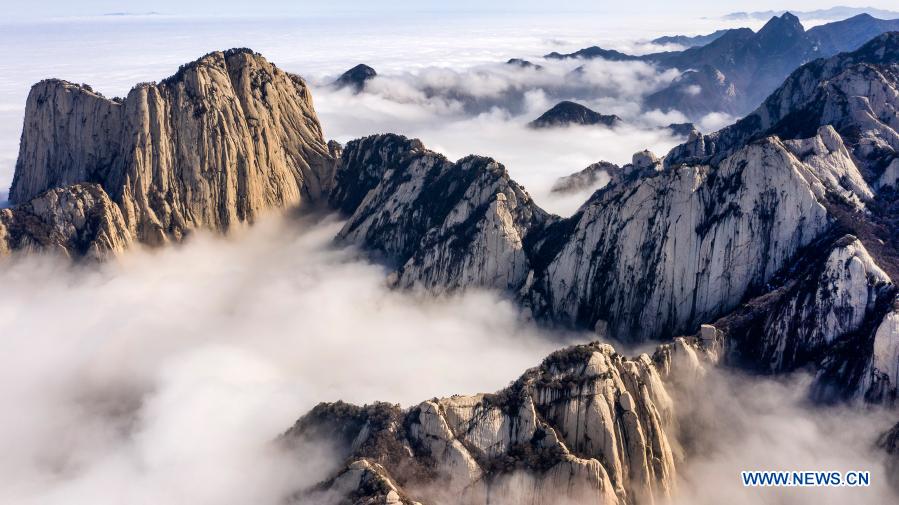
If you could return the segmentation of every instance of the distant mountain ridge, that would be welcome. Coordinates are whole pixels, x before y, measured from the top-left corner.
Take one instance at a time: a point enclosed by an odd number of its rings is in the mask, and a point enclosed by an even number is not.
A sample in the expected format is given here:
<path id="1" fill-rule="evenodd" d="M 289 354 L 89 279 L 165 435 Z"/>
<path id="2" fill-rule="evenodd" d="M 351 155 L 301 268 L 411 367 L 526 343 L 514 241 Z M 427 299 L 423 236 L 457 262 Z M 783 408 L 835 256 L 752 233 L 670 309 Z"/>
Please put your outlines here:
<path id="1" fill-rule="evenodd" d="M 861 14 L 865 14 L 885 19 L 894 19 L 899 18 L 899 11 L 895 11 L 870 7 L 860 7 L 837 6 L 829 8 L 806 11 L 799 11 L 776 10 L 748 12 L 735 12 L 724 15 L 721 19 L 730 20 L 764 20 L 769 19 L 774 16 L 780 16 L 787 12 L 791 12 L 801 19 L 818 20 L 836 20 L 843 19 Z"/>
<path id="2" fill-rule="evenodd" d="M 806 31 L 797 17 L 789 12 L 768 21 L 757 33 L 747 28 L 727 30 L 707 44 L 677 51 L 635 56 L 596 47 L 585 48 L 569 54 L 549 53 L 546 58 L 602 58 L 614 61 L 643 61 L 657 65 L 662 68 L 677 68 L 685 72 L 669 86 L 646 97 L 644 104 L 645 109 L 678 110 L 694 120 L 711 112 L 724 112 L 734 115 L 741 116 L 751 111 L 795 69 L 814 59 L 854 50 L 872 38 L 886 32 L 899 30 L 899 20 L 885 20 L 862 14 L 840 21 L 817 26 Z"/>
<path id="3" fill-rule="evenodd" d="M 692 47 L 703 46 L 716 40 L 729 31 L 728 29 L 720 29 L 710 34 L 704 35 L 688 36 L 684 35 L 664 36 L 651 40 L 652 43 L 661 45 L 674 44 L 686 47 Z"/>
<path id="4" fill-rule="evenodd" d="M 533 128 L 543 128 L 573 125 L 582 125 L 586 126 L 597 125 L 601 125 L 610 127 L 618 125 L 622 122 L 621 118 L 614 114 L 610 115 L 601 114 L 583 105 L 569 101 L 561 101 L 528 125 Z"/>

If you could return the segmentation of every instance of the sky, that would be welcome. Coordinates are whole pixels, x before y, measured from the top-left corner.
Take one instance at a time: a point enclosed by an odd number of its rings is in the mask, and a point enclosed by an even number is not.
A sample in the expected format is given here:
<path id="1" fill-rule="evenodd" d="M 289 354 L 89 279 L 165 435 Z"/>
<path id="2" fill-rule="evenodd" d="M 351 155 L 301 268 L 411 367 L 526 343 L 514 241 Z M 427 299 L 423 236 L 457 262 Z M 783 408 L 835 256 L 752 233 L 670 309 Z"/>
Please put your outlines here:
<path id="1" fill-rule="evenodd" d="M 147 2 L 125 2 L 113 0 L 84 0 L 77 2 L 65 0 L 45 0 L 41 2 L 18 2 L 4 0 L 3 12 L 10 19 L 40 19 L 76 16 L 93 16 L 111 13 L 139 13 L 156 12 L 164 14 L 192 16 L 213 14 L 218 16 L 277 15 L 290 15 L 295 16 L 371 12 L 445 11 L 468 12 L 546 12 L 564 12 L 587 11 L 620 14 L 634 13 L 633 5 L 627 2 L 598 0 L 566 0 L 549 3 L 542 0 L 458 0 L 451 2 L 439 0 L 332 0 L 325 2 L 274 0 L 247 2 L 240 0 L 158 0 Z M 789 9 L 804 10 L 820 9 L 836 5 L 877 7 L 887 9 L 897 7 L 894 0 L 842 0 L 830 3 L 812 0 L 792 0 L 787 4 L 778 0 L 735 1 L 719 0 L 695 0 L 687 2 L 672 2 L 664 0 L 647 0 L 640 3 L 640 13 L 692 13 L 708 15 L 718 15 L 736 11 L 748 11 Z"/>

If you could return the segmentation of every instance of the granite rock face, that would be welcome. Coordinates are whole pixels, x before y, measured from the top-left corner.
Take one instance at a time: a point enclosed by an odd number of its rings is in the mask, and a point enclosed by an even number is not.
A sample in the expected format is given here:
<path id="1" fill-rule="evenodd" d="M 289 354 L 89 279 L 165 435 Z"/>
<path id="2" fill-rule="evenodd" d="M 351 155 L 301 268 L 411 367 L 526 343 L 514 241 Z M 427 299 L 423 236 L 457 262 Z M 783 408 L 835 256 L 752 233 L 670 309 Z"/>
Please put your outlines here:
<path id="1" fill-rule="evenodd" d="M 714 168 L 703 166 L 684 166 L 605 188 L 593 196 L 570 221 L 570 233 L 564 241 L 547 241 L 535 256 L 552 257 L 538 273 L 528 299 L 533 312 L 556 321 L 591 327 L 598 318 L 609 322 L 610 336 L 635 341 L 677 335 L 734 308 L 750 290 L 763 285 L 803 247 L 828 228 L 829 220 L 823 202 L 826 193 L 825 176 L 838 168 L 814 171 L 800 161 L 779 139 L 771 138 L 745 147 Z"/>
<path id="2" fill-rule="evenodd" d="M 306 84 L 298 77 L 284 72 L 248 49 L 212 53 L 183 67 L 173 76 L 157 84 L 139 84 L 123 99 L 109 100 L 86 87 L 59 80 L 46 80 L 34 85 L 28 97 L 21 146 L 9 198 L 13 204 L 25 204 L 48 190 L 89 182 L 101 188 L 120 210 L 131 238 L 152 246 L 179 239 L 194 228 L 224 232 L 243 223 L 249 223 L 268 210 L 292 206 L 324 196 L 335 164 L 325 143 Z"/>
<path id="3" fill-rule="evenodd" d="M 628 165 L 598 164 L 559 182 L 559 188 L 583 188 L 605 174 L 610 179 L 572 216 L 564 219 L 541 211 L 494 161 L 470 156 L 454 164 L 424 148 L 420 142 L 386 134 L 352 142 L 343 153 L 330 203 L 349 218 L 339 238 L 369 250 L 396 268 L 391 278 L 399 287 L 420 286 L 437 293 L 474 287 L 498 288 L 521 303 L 524 313 L 550 325 L 594 329 L 601 335 L 636 343 L 694 333 L 702 324 L 714 322 L 725 337 L 721 359 L 768 373 L 782 373 L 808 366 L 819 370 L 819 389 L 878 402 L 892 394 L 896 381 L 884 382 L 893 369 L 889 323 L 876 339 L 876 327 L 888 319 L 886 306 L 896 292 L 891 280 L 899 274 L 899 254 L 895 238 L 899 207 L 889 201 L 892 188 L 879 182 L 890 171 L 876 172 L 878 160 L 896 160 L 890 141 L 896 101 L 889 85 L 896 60 L 894 35 L 888 34 L 857 51 L 805 66 L 752 117 L 713 135 L 696 135 L 661 160 L 649 152 L 636 153 Z M 814 127 L 789 119 L 814 101 L 814 96 L 849 96 L 856 102 L 870 104 L 868 110 L 834 107 L 825 115 L 812 116 Z M 841 84 L 842 93 L 833 92 L 834 75 Z M 778 102 L 792 104 L 774 116 Z M 769 121 L 775 128 L 748 129 Z M 873 145 L 878 157 L 863 156 Z M 796 100 L 785 98 L 795 88 Z"/>
<path id="4" fill-rule="evenodd" d="M 121 253 L 131 245 L 132 239 L 120 209 L 114 204 L 100 186 L 93 184 L 75 184 L 64 188 L 52 189 L 15 208 L 0 209 L 0 254 L 18 250 L 29 252 L 49 251 L 72 257 L 85 257 L 99 260 L 111 255 Z"/>
<path id="5" fill-rule="evenodd" d="M 339 238 L 369 249 L 396 265 L 399 285 L 420 285 L 437 292 L 474 286 L 501 288 L 517 294 L 537 318 L 592 329 L 598 320 L 607 321 L 609 336 L 634 341 L 675 336 L 734 309 L 747 293 L 762 286 L 832 224 L 825 205 L 831 194 L 840 194 L 859 209 L 871 194 L 837 134 L 825 127 L 814 138 L 786 143 L 772 137 L 746 146 L 715 166 L 685 166 L 662 171 L 660 161 L 649 152 L 637 153 L 608 186 L 599 191 L 571 218 L 561 219 L 541 211 L 496 162 L 471 156 L 454 164 L 424 148 L 420 142 L 394 136 L 375 136 L 348 144 L 330 203 L 350 216 Z"/>
<path id="6" fill-rule="evenodd" d="M 732 329 L 728 343 L 730 356 L 734 362 L 770 373 L 791 371 L 813 363 L 847 341 L 859 342 L 856 333 L 864 330 L 865 326 L 884 317 L 883 308 L 893 299 L 896 289 L 891 279 L 875 262 L 858 238 L 847 234 L 826 246 L 830 251 L 797 271 L 769 294 L 766 310 L 759 313 L 760 317 L 740 330 Z"/>
<path id="7" fill-rule="evenodd" d="M 309 438 L 334 444 L 348 465 L 331 479 L 304 493 L 337 495 L 347 503 L 498 504 L 591 503 L 614 504 L 637 503 L 641 504 L 666 503 L 676 488 L 676 463 L 671 444 L 673 405 L 665 384 L 670 376 L 695 374 L 711 358 L 704 346 L 683 340 L 659 350 L 654 358 L 645 354 L 629 360 L 604 344 L 581 345 L 556 352 L 499 393 L 431 399 L 407 410 L 386 403 L 360 407 L 339 403 L 318 405 L 283 436 L 288 443 Z M 385 484 L 375 487 L 366 485 L 366 473 Z"/>
<path id="8" fill-rule="evenodd" d="M 873 348 L 867 358 L 860 378 L 854 392 L 857 397 L 862 398 L 870 402 L 894 405 L 899 397 L 899 297 L 893 299 L 890 307 L 877 325 L 873 332 Z"/>

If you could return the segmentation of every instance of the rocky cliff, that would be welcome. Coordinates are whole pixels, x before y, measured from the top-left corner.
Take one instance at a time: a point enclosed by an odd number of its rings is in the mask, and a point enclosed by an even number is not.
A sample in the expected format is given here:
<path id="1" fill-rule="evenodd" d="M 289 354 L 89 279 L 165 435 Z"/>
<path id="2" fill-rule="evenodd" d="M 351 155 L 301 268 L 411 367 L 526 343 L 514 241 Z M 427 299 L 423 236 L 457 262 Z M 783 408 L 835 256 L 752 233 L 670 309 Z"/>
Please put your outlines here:
<path id="1" fill-rule="evenodd" d="M 716 167 L 692 166 L 662 171 L 650 154 L 638 154 L 620 181 L 597 192 L 572 219 L 560 219 L 542 212 L 495 161 L 470 156 L 454 164 L 424 148 L 419 142 L 393 136 L 373 137 L 347 145 L 331 203 L 351 216 L 339 237 L 380 253 L 396 265 L 400 285 L 421 285 L 436 291 L 474 286 L 501 287 L 517 293 L 537 316 L 560 323 L 593 328 L 599 320 L 607 323 L 611 336 L 631 341 L 679 334 L 734 308 L 751 289 L 762 286 L 797 253 L 829 227 L 830 220 L 823 202 L 829 193 L 838 193 L 857 206 L 871 195 L 834 130 L 826 128 L 802 145 L 785 143 L 774 137 L 746 146 Z"/>
<path id="2" fill-rule="evenodd" d="M 676 374 L 696 374 L 705 362 L 714 360 L 714 341 L 709 347 L 681 340 L 658 351 L 653 359 L 645 354 L 629 360 L 603 344 L 583 345 L 557 351 L 501 392 L 429 400 L 407 410 L 386 403 L 360 407 L 339 403 L 318 405 L 283 436 L 286 443 L 295 443 L 309 439 L 336 447 L 345 466 L 331 478 L 312 489 L 299 491 L 298 501 L 311 500 L 317 503 L 500 504 L 589 503 L 615 504 L 638 503 L 643 505 L 668 502 L 676 487 L 677 461 L 671 446 L 673 407 L 665 382 Z"/>
<path id="3" fill-rule="evenodd" d="M 35 84 L 28 97 L 21 145 L 10 195 L 11 203 L 23 205 L 47 191 L 85 183 L 93 184 L 95 191 L 103 191 L 119 210 L 130 238 L 151 245 L 177 240 L 195 228 L 225 232 L 234 226 L 250 222 L 269 209 L 289 207 L 327 194 L 334 162 L 322 134 L 307 87 L 301 78 L 284 72 L 250 50 L 240 49 L 210 54 L 180 68 L 177 74 L 157 84 L 139 84 L 123 99 L 110 100 L 86 87 L 55 79 Z"/>

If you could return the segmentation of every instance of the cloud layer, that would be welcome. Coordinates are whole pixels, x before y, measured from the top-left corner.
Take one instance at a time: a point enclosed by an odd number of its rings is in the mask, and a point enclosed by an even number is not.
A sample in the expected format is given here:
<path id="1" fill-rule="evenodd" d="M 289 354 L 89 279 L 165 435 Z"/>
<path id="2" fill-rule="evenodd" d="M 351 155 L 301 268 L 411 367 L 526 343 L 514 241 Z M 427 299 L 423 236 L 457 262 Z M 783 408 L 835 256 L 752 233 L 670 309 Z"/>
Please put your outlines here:
<path id="1" fill-rule="evenodd" d="M 340 223 L 329 221 L 320 225 L 272 218 L 230 240 L 201 237 L 184 246 L 157 252 L 134 252 L 115 264 L 74 268 L 42 257 L 3 263 L 4 295 L 0 301 L 7 361 L 0 371 L 0 404 L 6 414 L 0 422 L 0 446 L 5 447 L 0 469 L 0 502 L 13 503 L 272 503 L 305 482 L 319 479 L 327 466 L 312 474 L 297 465 L 312 458 L 280 455 L 268 443 L 317 402 L 339 400 L 361 403 L 379 400 L 409 404 L 437 395 L 498 390 L 563 342 L 520 321 L 514 305 L 486 292 L 438 299 L 387 290 L 380 267 L 357 259 L 353 250 L 332 248 L 330 241 Z"/>

